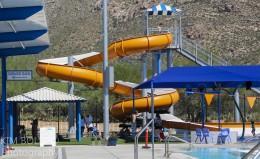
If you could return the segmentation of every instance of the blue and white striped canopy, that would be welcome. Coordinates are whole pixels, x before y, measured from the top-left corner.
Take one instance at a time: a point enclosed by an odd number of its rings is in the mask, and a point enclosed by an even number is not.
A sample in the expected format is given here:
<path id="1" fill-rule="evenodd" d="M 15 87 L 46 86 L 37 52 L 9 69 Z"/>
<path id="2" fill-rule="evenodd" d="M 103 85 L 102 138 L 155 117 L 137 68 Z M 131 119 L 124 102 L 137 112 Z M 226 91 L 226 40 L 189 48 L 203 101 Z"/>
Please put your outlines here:
<path id="1" fill-rule="evenodd" d="M 148 15 L 172 15 L 176 14 L 182 10 L 178 9 L 174 8 L 176 7 L 165 5 L 164 3 L 160 3 L 160 4 L 156 6 L 154 4 L 151 8 L 147 9 Z"/>

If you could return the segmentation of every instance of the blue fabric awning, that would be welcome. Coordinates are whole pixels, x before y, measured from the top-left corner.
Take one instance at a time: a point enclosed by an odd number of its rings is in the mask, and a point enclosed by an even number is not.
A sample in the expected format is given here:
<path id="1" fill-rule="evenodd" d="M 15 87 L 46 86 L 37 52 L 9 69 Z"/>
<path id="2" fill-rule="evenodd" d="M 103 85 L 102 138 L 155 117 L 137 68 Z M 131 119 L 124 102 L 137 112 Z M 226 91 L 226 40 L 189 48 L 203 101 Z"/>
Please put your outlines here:
<path id="1" fill-rule="evenodd" d="M 147 9 L 148 15 L 172 15 L 176 14 L 181 11 L 181 10 L 174 8 L 176 7 L 165 5 L 167 4 L 161 3 L 160 4 L 156 6 L 154 4 L 151 8 Z"/>
<path id="2" fill-rule="evenodd" d="M 18 20 L 25 19 L 38 12 L 43 9 L 43 5 L 41 0 L 1 0 L 0 3 L 0 21 L 14 20 Z"/>
<path id="3" fill-rule="evenodd" d="M 164 72 L 137 86 L 135 89 L 151 88 L 151 81 L 153 81 L 153 88 L 217 88 L 215 87 L 222 88 L 232 88 L 255 87 L 260 87 L 260 66 L 205 66 L 203 67 L 175 67 L 171 68 Z"/>

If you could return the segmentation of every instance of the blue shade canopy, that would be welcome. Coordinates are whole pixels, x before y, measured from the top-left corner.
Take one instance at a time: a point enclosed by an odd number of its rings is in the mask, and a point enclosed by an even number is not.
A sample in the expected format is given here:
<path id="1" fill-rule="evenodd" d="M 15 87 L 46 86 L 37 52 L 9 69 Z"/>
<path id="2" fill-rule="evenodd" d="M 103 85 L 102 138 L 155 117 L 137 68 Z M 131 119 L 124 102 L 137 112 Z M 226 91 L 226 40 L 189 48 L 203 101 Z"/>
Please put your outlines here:
<path id="1" fill-rule="evenodd" d="M 41 37 L 34 40 L 29 41 L 25 41 L 13 42 L 0 43 L 0 57 L 3 56 L 13 56 L 22 55 L 35 54 L 39 53 L 44 50 L 48 48 L 49 44 L 49 39 L 46 33 L 45 35 L 41 36 Z"/>
<path id="2" fill-rule="evenodd" d="M 7 56 L 26 55 L 39 53 L 47 48 L 48 48 L 49 44 L 48 29 L 44 10 L 42 10 L 32 16 L 28 17 L 26 20 L 6 21 L 0 21 L 0 57 Z"/>
<path id="3" fill-rule="evenodd" d="M 13 20 L 18 20 L 25 19 L 36 13 L 41 10 L 42 10 L 43 6 L 42 1 L 40 0 L 1 0 L 0 3 L 0 21 Z"/>
<path id="4" fill-rule="evenodd" d="M 42 24 L 36 21 L 30 20 L 19 20 L 17 21 L 0 21 L 0 42 L 7 42 L 20 41 L 33 40 L 46 33 L 47 32 L 47 28 L 46 23 Z"/>
<path id="5" fill-rule="evenodd" d="M 161 3 L 160 4 L 156 6 L 154 4 L 151 8 L 147 9 L 148 15 L 172 15 L 176 14 L 182 10 L 178 9 L 174 8 L 176 7 L 165 5 L 167 4 Z"/>
<path id="6" fill-rule="evenodd" d="M 260 66 L 206 66 L 202 67 L 173 67 L 162 73 L 139 85 L 135 89 L 147 88 L 151 88 L 151 81 L 153 81 L 153 87 L 156 88 L 214 88 L 218 87 L 223 88 L 231 88 L 254 87 L 260 87 Z"/>

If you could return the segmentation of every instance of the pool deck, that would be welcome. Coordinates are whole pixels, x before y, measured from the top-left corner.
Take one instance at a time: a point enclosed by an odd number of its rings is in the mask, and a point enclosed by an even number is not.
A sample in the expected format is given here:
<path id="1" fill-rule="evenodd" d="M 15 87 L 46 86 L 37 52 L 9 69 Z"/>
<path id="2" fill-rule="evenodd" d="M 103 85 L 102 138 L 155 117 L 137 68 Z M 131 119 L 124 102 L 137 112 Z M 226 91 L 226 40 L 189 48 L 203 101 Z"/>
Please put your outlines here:
<path id="1" fill-rule="evenodd" d="M 42 148 L 38 147 L 15 147 L 15 149 L 8 154 L 0 158 L 3 159 L 84 159 L 88 158 L 95 159 L 134 159 L 134 148 L 133 144 L 123 144 L 125 145 L 109 146 L 89 146 L 85 145 L 79 146 L 60 146 L 52 148 L 53 147 L 46 147 Z M 171 152 L 170 158 L 179 159 L 195 159 L 189 156 L 182 153 L 183 149 L 188 149 L 187 144 L 170 144 L 170 151 Z M 202 147 L 209 148 L 207 147 L 222 148 L 224 147 L 229 148 L 239 148 L 243 147 L 246 148 L 250 148 L 254 146 L 249 144 L 245 144 L 247 145 L 235 144 L 217 145 L 211 144 L 196 144 L 192 147 Z M 155 144 L 155 159 L 164 159 L 164 144 Z M 139 158 L 144 159 L 151 159 L 151 149 L 142 149 L 140 144 L 139 149 Z"/>

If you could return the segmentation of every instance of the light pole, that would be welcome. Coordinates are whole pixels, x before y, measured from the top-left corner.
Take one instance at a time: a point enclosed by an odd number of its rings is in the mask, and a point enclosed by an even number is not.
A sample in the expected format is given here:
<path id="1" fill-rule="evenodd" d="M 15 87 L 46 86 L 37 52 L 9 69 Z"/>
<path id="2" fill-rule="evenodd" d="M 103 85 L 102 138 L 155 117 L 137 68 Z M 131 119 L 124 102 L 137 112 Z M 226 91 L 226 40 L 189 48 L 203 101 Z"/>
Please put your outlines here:
<path id="1" fill-rule="evenodd" d="M 104 40 L 103 47 L 103 85 L 103 110 L 104 136 L 105 140 L 107 141 L 109 137 L 109 83 L 108 58 L 108 0 L 103 0 L 103 36 Z"/>

